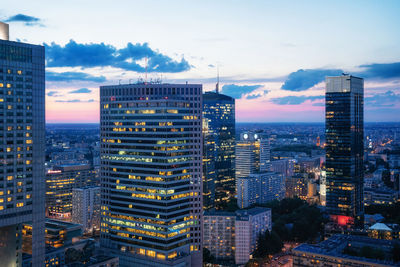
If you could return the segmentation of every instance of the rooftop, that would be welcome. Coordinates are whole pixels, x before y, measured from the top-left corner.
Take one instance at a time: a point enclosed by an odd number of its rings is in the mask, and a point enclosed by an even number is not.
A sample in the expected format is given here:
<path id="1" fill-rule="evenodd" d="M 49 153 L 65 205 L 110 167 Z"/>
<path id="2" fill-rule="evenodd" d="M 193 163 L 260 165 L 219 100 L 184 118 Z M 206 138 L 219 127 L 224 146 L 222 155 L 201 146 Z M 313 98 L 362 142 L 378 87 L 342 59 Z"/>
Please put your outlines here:
<path id="1" fill-rule="evenodd" d="M 400 262 L 398 265 L 393 265 L 393 262 L 390 262 L 381 260 L 352 256 L 343 253 L 344 248 L 352 244 L 356 244 L 359 246 L 368 246 L 378 248 L 393 247 L 395 243 L 400 244 L 400 241 L 396 240 L 391 240 L 375 239 L 364 236 L 346 235 L 341 234 L 337 234 L 326 240 L 320 243 L 316 244 L 302 244 L 292 250 L 294 251 L 292 252 L 316 254 L 346 259 L 356 260 L 370 263 L 381 264 L 389 264 L 389 266 L 400 266 Z"/>

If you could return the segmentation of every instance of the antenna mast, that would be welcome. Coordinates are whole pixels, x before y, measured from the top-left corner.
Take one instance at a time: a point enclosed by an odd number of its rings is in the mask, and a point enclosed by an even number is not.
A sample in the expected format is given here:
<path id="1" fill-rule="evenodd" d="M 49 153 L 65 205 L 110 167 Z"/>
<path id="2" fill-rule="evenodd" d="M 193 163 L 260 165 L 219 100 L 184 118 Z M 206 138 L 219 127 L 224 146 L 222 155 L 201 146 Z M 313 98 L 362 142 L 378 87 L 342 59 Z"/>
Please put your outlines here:
<path id="1" fill-rule="evenodd" d="M 219 65 L 217 65 L 217 77 L 216 90 L 217 95 L 219 92 Z"/>

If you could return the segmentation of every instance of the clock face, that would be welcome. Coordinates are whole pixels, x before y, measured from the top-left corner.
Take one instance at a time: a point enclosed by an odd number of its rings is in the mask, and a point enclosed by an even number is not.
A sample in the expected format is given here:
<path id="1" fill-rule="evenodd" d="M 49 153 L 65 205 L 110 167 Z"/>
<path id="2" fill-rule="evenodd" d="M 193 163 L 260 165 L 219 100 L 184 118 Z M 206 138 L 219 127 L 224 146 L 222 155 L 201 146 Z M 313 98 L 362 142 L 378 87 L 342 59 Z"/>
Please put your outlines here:
<path id="1" fill-rule="evenodd" d="M 256 134 L 254 134 L 254 139 L 257 139 L 258 137 L 258 135 Z"/>
<path id="2" fill-rule="evenodd" d="M 248 139 L 248 134 L 246 132 L 243 136 L 244 139 Z"/>

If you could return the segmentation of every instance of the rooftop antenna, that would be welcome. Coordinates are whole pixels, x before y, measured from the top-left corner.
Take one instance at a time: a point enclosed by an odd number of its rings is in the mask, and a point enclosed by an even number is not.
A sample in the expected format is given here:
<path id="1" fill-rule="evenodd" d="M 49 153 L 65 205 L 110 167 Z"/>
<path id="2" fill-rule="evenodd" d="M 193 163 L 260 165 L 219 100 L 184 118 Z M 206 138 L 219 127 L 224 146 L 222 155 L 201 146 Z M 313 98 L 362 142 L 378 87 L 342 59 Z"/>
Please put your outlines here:
<path id="1" fill-rule="evenodd" d="M 219 92 L 219 65 L 217 65 L 217 77 L 216 90 L 217 95 Z"/>

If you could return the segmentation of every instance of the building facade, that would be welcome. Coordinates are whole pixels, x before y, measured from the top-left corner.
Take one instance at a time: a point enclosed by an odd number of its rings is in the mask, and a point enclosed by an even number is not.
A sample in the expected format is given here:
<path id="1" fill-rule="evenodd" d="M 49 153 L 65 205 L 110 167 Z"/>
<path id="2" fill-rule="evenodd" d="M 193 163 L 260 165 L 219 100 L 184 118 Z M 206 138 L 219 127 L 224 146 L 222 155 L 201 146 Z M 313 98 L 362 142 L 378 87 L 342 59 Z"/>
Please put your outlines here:
<path id="1" fill-rule="evenodd" d="M 293 267 L 316 267 L 331 266 L 346 266 L 363 267 L 370 266 L 379 267 L 400 266 L 399 262 L 394 262 L 393 259 L 394 254 L 393 251 L 394 247 L 400 245 L 399 240 L 387 240 L 375 239 L 364 236 L 350 235 L 343 235 L 339 234 L 331 237 L 317 244 L 302 244 L 292 250 L 293 260 Z M 382 259 L 374 258 L 372 255 L 374 252 L 381 255 Z"/>
<path id="2" fill-rule="evenodd" d="M 240 140 L 236 143 L 236 147 L 235 151 L 236 155 L 236 179 L 239 178 L 247 177 L 251 174 L 257 172 L 262 172 L 269 171 L 271 167 L 270 156 L 270 144 L 268 138 L 264 138 L 256 133 L 245 132 L 240 134 Z"/>
<path id="3" fill-rule="evenodd" d="M 364 127 L 363 108 L 364 82 L 362 78 L 346 75 L 335 77 L 326 77 L 326 84 L 326 179 L 326 208 L 332 219 L 341 225 L 350 225 L 361 226 L 363 222 L 363 179 L 364 175 L 363 158 L 363 149 Z"/>
<path id="4" fill-rule="evenodd" d="M 101 111 L 101 183 L 102 187 L 101 246 L 119 255 L 121 266 L 202 266 L 202 260 L 202 141 L 202 86 L 197 84 L 159 84 L 140 83 L 135 84 L 100 87 Z"/>
<path id="5" fill-rule="evenodd" d="M 209 175 L 212 177 L 203 177 L 207 180 L 213 179 L 214 174 L 216 177 L 215 180 L 215 208 L 218 209 L 228 200 L 234 196 L 235 192 L 235 99 L 227 95 L 221 94 L 218 92 L 205 92 L 203 95 L 203 118 L 211 135 L 205 135 L 206 140 L 203 142 L 209 142 L 211 138 L 215 144 L 214 151 L 208 150 L 204 155 L 205 162 L 214 161 L 215 174 L 211 170 L 207 170 L 205 175 Z"/>
<path id="6" fill-rule="evenodd" d="M 216 151 L 216 142 L 215 144 L 216 137 L 213 131 L 210 127 L 207 119 L 203 117 L 203 127 L 202 125 L 203 133 L 203 180 L 203 206 L 204 210 L 215 209 L 215 190 L 217 178 L 217 171 L 215 167 L 216 163 L 215 161 L 217 156 Z M 227 201 L 227 195 L 218 201 Z"/>
<path id="7" fill-rule="evenodd" d="M 22 224 L 26 222 L 33 222 L 33 236 L 32 241 L 33 251 L 32 266 L 44 266 L 44 223 L 45 219 L 44 208 L 45 191 L 44 174 L 45 130 L 45 52 L 43 46 L 8 41 L 8 25 L 0 22 L 0 156 L 1 160 L 0 177 L 0 244 L 0 258 L 5 266 L 21 266 L 22 262 L 21 255 L 21 234 Z"/>
<path id="8" fill-rule="evenodd" d="M 59 219 L 69 221 L 71 220 L 72 204 L 72 192 L 74 188 L 81 188 L 92 185 L 95 181 L 95 171 L 89 164 L 69 164 L 67 165 L 54 166 L 52 170 L 48 170 L 46 176 L 46 216 L 50 218 Z"/>
<path id="9" fill-rule="evenodd" d="M 247 208 L 253 205 L 258 204 L 264 204 L 271 201 L 276 200 L 282 200 L 285 196 L 285 182 L 284 175 L 280 173 L 270 172 L 259 172 L 251 174 L 247 177 L 237 179 L 237 204 L 239 208 Z"/>
<path id="10" fill-rule="evenodd" d="M 84 232 L 88 233 L 92 233 L 96 231 L 100 230 L 100 210 L 101 206 L 100 195 L 100 187 L 96 187 L 92 187 L 76 188 L 72 190 L 72 213 L 71 220 L 72 222 L 81 224 Z"/>
<path id="11" fill-rule="evenodd" d="M 271 226 L 272 218 L 270 209 L 257 207 L 249 209 L 239 210 L 235 212 L 215 211 L 205 212 L 204 217 L 204 239 L 203 244 L 205 248 L 209 250 L 211 255 L 215 257 L 217 260 L 226 262 L 228 266 L 235 264 L 242 265 L 248 262 L 252 253 L 256 250 L 258 236 L 272 229 Z"/>

